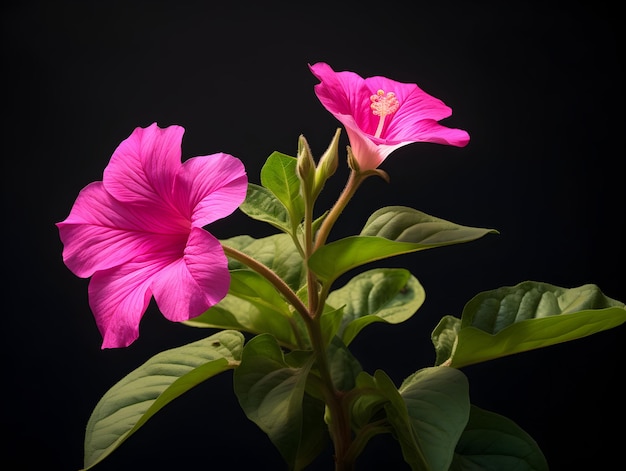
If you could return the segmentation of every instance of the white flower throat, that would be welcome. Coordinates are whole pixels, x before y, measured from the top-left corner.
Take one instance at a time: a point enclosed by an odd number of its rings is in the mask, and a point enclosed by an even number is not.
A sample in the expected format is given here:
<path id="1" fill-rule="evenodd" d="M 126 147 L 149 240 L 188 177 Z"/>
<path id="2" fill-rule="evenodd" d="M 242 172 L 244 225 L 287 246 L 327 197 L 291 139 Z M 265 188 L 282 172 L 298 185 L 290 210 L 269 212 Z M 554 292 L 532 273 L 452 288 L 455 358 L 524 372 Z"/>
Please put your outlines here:
<path id="1" fill-rule="evenodd" d="M 379 122 L 375 133 L 375 137 L 379 138 L 382 132 L 386 116 L 393 114 L 398 109 L 400 104 L 398 99 L 396 97 L 394 92 L 388 92 L 386 93 L 382 90 L 378 90 L 376 94 L 371 95 L 370 99 L 372 102 L 370 106 L 374 115 L 379 117 Z"/>

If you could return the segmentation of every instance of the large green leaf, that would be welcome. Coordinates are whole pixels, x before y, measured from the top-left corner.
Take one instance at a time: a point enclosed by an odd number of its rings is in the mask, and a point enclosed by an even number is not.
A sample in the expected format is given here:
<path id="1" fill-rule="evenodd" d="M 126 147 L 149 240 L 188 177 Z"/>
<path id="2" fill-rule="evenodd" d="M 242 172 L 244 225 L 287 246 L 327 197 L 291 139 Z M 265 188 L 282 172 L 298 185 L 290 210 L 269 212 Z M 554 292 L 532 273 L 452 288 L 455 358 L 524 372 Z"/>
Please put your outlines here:
<path id="1" fill-rule="evenodd" d="M 194 327 L 233 329 L 249 332 L 254 334 L 267 333 L 272 333 L 283 346 L 292 349 L 309 347 L 310 343 L 307 337 L 306 330 L 302 328 L 287 304 L 270 282 L 257 273 L 250 270 L 241 269 L 231 271 L 231 282 L 228 295 L 217 304 L 201 315 L 183 322 L 187 325 Z"/>
<path id="2" fill-rule="evenodd" d="M 268 158 L 261 170 L 261 181 L 262 185 L 273 193 L 285 207 L 289 213 L 292 228 L 297 227 L 303 218 L 304 212 L 304 203 L 300 191 L 300 181 L 297 175 L 297 159 L 279 152 L 273 152 Z"/>
<path id="3" fill-rule="evenodd" d="M 304 264 L 301 256 L 298 250 L 290 236 L 286 234 L 276 234 L 270 236 L 258 239 L 245 235 L 235 237 L 220 241 L 225 245 L 241 251 L 266 266 L 279 276 L 292 290 L 297 291 L 304 285 L 306 278 L 306 274 Z M 231 259 L 229 262 L 229 269 L 249 268 L 239 262 Z"/>
<path id="4" fill-rule="evenodd" d="M 394 324 L 403 322 L 411 317 L 423 303 L 425 298 L 425 291 L 417 279 L 404 269 L 386 269 L 382 268 L 367 271 L 354 277 L 343 287 L 330 293 L 328 297 L 328 304 L 338 307 L 344 306 L 342 325 L 338 334 L 347 346 L 365 326 L 374 322 L 384 322 Z"/>
<path id="5" fill-rule="evenodd" d="M 497 233 L 494 229 L 476 228 L 458 225 L 426 214 L 410 208 L 399 206 L 381 208 L 370 216 L 359 236 L 349 237 L 332 242 L 320 248 L 310 257 L 309 266 L 323 281 L 330 282 L 349 270 L 370 262 L 398 255 L 436 247 L 468 242 L 479 238 L 489 233 Z"/>
<path id="6" fill-rule="evenodd" d="M 157 354 L 141 366 L 126 376 L 105 393 L 95 407 L 87 424 L 85 439 L 84 469 L 89 469 L 102 460 L 117 448 L 157 412 L 170 402 L 195 386 L 217 374 L 235 367 L 241 356 L 244 338 L 239 331 L 222 331 L 204 339 Z"/>
<path id="7" fill-rule="evenodd" d="M 420 370 L 405 379 L 398 390 L 403 402 L 401 406 L 397 399 L 385 407 L 389 419 L 394 426 L 406 461 L 411 465 L 414 470 L 428 469 L 432 471 L 447 471 L 453 458 L 454 449 L 468 421 L 470 410 L 468 381 L 464 374 L 454 368 L 440 367 L 432 367 Z M 428 463 L 427 469 L 421 466 L 422 459 Z M 388 392 L 391 386 L 386 386 Z M 381 379 L 377 377 L 379 384 Z"/>
<path id="8" fill-rule="evenodd" d="M 285 207 L 271 191 L 261 186 L 249 183 L 245 201 L 239 207 L 240 210 L 250 217 L 254 219 L 269 223 L 283 232 L 290 233 L 293 229 L 288 211 Z M 297 220 L 296 224 L 300 223 Z"/>
<path id="9" fill-rule="evenodd" d="M 324 428 L 322 407 L 309 396 L 305 404 L 312 405 L 304 415 L 303 409 L 306 382 L 314 357 L 300 352 L 298 364 L 294 366 L 287 362 L 276 340 L 269 334 L 262 334 L 248 341 L 243 351 L 241 363 L 234 373 L 234 389 L 240 404 L 249 419 L 255 423 L 265 432 L 284 458 L 290 469 L 301 469 L 313 459 L 321 447 L 303 442 L 303 435 L 316 443 L 321 442 Z M 304 422 L 314 430 L 303 430 Z"/>
<path id="10" fill-rule="evenodd" d="M 548 471 L 549 467 L 544 455 L 535 440 L 510 419 L 494 413 L 483 410 L 475 406 L 471 406 L 469 420 L 457 444 L 453 461 L 448 471 L 480 471 L 489 470 Z"/>
<path id="11" fill-rule="evenodd" d="M 466 304 L 460 322 L 445 316 L 431 335 L 437 351 L 437 362 L 459 368 L 468 365 L 576 339 L 619 326 L 626 321 L 625 303 L 606 297 L 596 285 L 590 284 L 568 289 L 541 282 L 526 281 L 517 285 L 480 293 Z"/>

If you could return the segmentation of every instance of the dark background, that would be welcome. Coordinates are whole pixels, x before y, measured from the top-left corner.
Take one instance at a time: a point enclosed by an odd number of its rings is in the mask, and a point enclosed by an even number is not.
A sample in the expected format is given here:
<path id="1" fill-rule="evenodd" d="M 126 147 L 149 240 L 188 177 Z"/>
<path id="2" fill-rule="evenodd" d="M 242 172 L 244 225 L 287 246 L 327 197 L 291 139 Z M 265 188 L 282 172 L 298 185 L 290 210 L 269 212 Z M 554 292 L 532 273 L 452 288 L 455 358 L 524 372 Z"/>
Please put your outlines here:
<path id="1" fill-rule="evenodd" d="M 305 134 L 316 156 L 324 151 L 339 124 L 317 101 L 307 63 L 327 62 L 335 69 L 415 83 L 453 108 L 453 116 L 443 124 L 468 130 L 472 140 L 465 149 L 421 143 L 398 150 L 382 166 L 392 180 L 368 179 L 331 238 L 357 233 L 371 212 L 384 205 L 403 204 L 463 225 L 497 228 L 500 232 L 471 243 L 393 258 L 386 265 L 408 267 L 426 288 L 427 301 L 414 317 L 400 326 L 371 325 L 354 342 L 354 352 L 369 373 L 381 367 L 397 382 L 435 360 L 429 335 L 442 315 L 460 315 L 464 304 L 479 292 L 531 279 L 568 287 L 596 282 L 607 296 L 626 302 L 623 48 L 619 47 L 623 18 L 609 2 L 565 3 L 560 8 L 548 2 L 386 2 L 378 4 L 306 3 L 282 6 L 260 1 L 253 6 L 201 2 L 18 2 L 2 6 L 3 128 L 4 155 L 2 177 L 5 262 L 3 344 L 3 469 L 76 470 L 82 466 L 83 429 L 97 400 L 111 385 L 158 352 L 200 338 L 207 332 L 168 322 L 151 305 L 142 322 L 140 338 L 126 350 L 100 350 L 101 338 L 88 307 L 86 280 L 76 278 L 63 264 L 56 223 L 66 217 L 80 188 L 100 178 L 114 148 L 138 126 L 180 124 L 186 128 L 182 158 L 224 151 L 243 159 L 251 181 L 258 184 L 260 167 L 274 149 L 294 156 L 299 134 Z M 610 470 L 623 456 L 625 327 L 621 327 L 583 339 L 466 368 L 473 403 L 513 419 L 538 441 L 554 471 L 577 469 Z M 232 391 L 232 375 L 228 372 L 196 388 L 158 414 L 96 469 L 107 470 L 284 468 L 281 458 L 263 433 L 242 414 Z M 408 469 L 395 442 L 389 437 L 376 437 L 358 461 L 359 470 Z M 273 230 L 238 213 L 210 228 L 221 238 L 247 233 L 260 238 Z M 329 204 L 342 188 L 347 171 L 343 163 L 325 191 L 322 204 Z M 332 470 L 327 452 L 310 469 Z"/>

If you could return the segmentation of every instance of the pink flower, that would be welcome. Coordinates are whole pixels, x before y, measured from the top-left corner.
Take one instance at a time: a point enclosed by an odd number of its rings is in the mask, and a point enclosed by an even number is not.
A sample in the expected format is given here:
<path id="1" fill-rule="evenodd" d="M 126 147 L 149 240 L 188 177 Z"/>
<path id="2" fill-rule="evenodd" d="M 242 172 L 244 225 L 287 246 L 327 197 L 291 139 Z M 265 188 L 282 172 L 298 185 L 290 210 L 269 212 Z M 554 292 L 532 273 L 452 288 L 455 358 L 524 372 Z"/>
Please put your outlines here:
<path id="1" fill-rule="evenodd" d="M 392 151 L 414 142 L 427 142 L 464 147 L 469 141 L 469 134 L 463 130 L 450 128 L 440 125 L 438 121 L 450 116 L 453 111 L 440 100 L 424 92 L 415 84 L 397 82 L 384 77 L 377 76 L 364 79 L 352 71 L 336 72 L 327 63 L 317 63 L 309 68 L 321 82 L 314 87 L 317 96 L 326 109 L 334 115 L 346 128 L 352 151 L 361 171 L 376 169 Z"/>
<path id="2" fill-rule="evenodd" d="M 165 317 L 172 321 L 183 321 L 198 315 L 221 300 L 227 293 L 230 281 L 226 257 L 219 241 L 202 227 L 232 213 L 246 197 L 247 177 L 241 161 L 224 153 L 192 158 L 181 164 L 181 144 L 185 128 L 174 126 L 161 129 L 155 123 L 146 128 L 136 128 L 131 135 L 118 146 L 104 172 L 103 180 L 89 184 L 79 194 L 67 218 L 57 224 L 64 247 L 63 258 L 69 269 L 80 278 L 92 277 L 89 286 L 89 303 L 103 338 L 102 348 L 129 346 L 138 336 L 139 324 L 152 296 Z"/>

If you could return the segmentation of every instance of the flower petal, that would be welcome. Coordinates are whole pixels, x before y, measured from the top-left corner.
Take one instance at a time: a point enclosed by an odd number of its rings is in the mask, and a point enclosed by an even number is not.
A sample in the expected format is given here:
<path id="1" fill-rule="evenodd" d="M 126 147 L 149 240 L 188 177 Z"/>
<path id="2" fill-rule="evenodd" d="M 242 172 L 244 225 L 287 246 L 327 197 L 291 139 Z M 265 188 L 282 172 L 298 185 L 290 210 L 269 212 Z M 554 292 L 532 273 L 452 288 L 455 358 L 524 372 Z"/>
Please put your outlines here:
<path id="1" fill-rule="evenodd" d="M 183 321 L 199 315 L 218 302 L 227 295 L 230 283 L 230 275 L 228 269 L 228 262 L 220 243 L 216 238 L 206 231 L 200 228 L 192 228 L 185 250 L 184 257 L 165 267 L 155 276 L 151 287 L 158 307 L 165 317 L 173 321 Z"/>
<path id="2" fill-rule="evenodd" d="M 413 142 L 411 141 L 398 142 L 393 144 L 377 143 L 380 142 L 385 142 L 384 140 L 376 139 L 363 132 L 351 119 L 346 119 L 345 124 L 351 148 L 354 155 L 358 156 L 358 160 L 360 171 L 372 170 L 377 168 L 393 151 Z"/>
<path id="3" fill-rule="evenodd" d="M 382 89 L 385 93 L 389 92 L 393 92 L 398 100 L 400 105 L 398 110 L 394 114 L 394 120 L 404 114 L 410 114 L 417 116 L 421 119 L 433 119 L 438 121 L 451 116 L 452 110 L 441 100 L 425 92 L 415 84 L 399 82 L 380 76 L 366 78 L 365 81 L 369 90 L 373 94 Z M 377 117 L 375 121 L 379 121 Z"/>
<path id="4" fill-rule="evenodd" d="M 181 147 L 184 128 L 177 126 L 172 126 L 162 129 L 154 123 L 146 128 L 136 128 L 131 135 L 118 146 L 104 172 L 103 181 L 106 189 L 117 201 L 138 203 L 143 202 L 147 204 L 156 203 L 163 206 L 163 202 L 170 202 L 173 183 L 176 174 L 181 164 Z"/>
<path id="5" fill-rule="evenodd" d="M 169 213 L 159 205 L 139 206 L 121 203 L 113 198 L 104 188 L 102 182 L 94 182 L 84 188 L 79 194 L 68 216 L 64 221 L 57 223 L 61 240 L 64 246 L 63 259 L 68 268 L 79 277 L 88 277 L 97 271 L 115 267 L 143 254 L 164 252 L 173 247 L 181 253 L 189 226 L 188 221 L 181 220 L 180 216 Z"/>
<path id="6" fill-rule="evenodd" d="M 115 348 L 128 346 L 138 337 L 140 321 L 148 306 L 152 294 L 150 290 L 151 278 L 163 267 L 157 264 L 135 261 L 111 269 L 96 272 L 91 279 L 89 286 L 89 303 L 103 338 L 102 348 Z"/>
<path id="7" fill-rule="evenodd" d="M 191 158 L 184 162 L 176 177 L 173 194 L 174 203 L 191 221 L 192 226 L 201 227 L 230 214 L 242 203 L 246 196 L 248 181 L 244 166 L 240 160 L 230 155 L 221 153 L 211 155 Z"/>
<path id="8" fill-rule="evenodd" d="M 321 82 L 313 87 L 321 102 L 346 128 L 354 156 L 362 170 L 377 168 L 391 152 L 398 148 L 413 142 L 429 142 L 463 147 L 469 142 L 469 135 L 466 131 L 443 126 L 437 122 L 451 115 L 452 110 L 440 100 L 426 93 L 415 84 L 399 82 L 380 76 L 371 77 L 364 79 L 355 73 L 347 71 L 335 73 L 328 64 L 318 63 L 308 67 Z M 377 95 L 381 89 L 387 100 L 391 99 L 386 95 L 392 93 L 393 102 L 394 109 L 380 115 L 381 111 L 377 108 L 378 116 L 372 110 L 372 97 L 379 103 Z"/>
<path id="9" fill-rule="evenodd" d="M 426 120 L 421 120 L 412 125 L 400 128 L 398 134 L 391 136 L 385 136 L 385 143 L 390 144 L 401 141 L 406 142 L 426 142 L 463 147 L 469 143 L 470 137 L 466 131 L 459 129 L 446 127 L 433 120 L 428 119 Z"/>
<path id="10" fill-rule="evenodd" d="M 324 107 L 342 123 L 341 116 L 353 116 L 355 121 L 366 130 L 371 127 L 369 123 L 374 121 L 370 106 L 371 102 L 370 97 L 372 93 L 362 77 L 355 73 L 348 71 L 337 73 L 326 63 L 317 63 L 309 67 L 312 72 L 321 82 L 313 87 L 316 94 Z M 372 128 L 376 130 L 376 124 Z"/>

